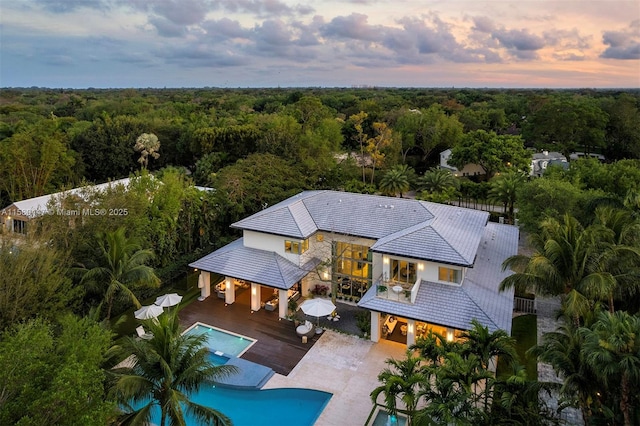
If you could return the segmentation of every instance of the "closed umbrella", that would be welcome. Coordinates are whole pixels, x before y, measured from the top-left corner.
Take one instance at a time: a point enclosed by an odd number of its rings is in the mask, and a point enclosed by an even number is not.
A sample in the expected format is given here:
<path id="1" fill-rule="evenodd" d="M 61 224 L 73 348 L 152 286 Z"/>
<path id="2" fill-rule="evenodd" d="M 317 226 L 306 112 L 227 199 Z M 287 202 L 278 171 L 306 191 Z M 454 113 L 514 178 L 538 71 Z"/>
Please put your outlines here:
<path id="1" fill-rule="evenodd" d="M 328 315 L 332 313 L 337 307 L 328 299 L 315 298 L 313 299 L 309 299 L 305 301 L 300 305 L 300 309 L 306 314 L 312 316 L 316 316 L 318 327 L 319 325 L 319 317 Z"/>
<path id="2" fill-rule="evenodd" d="M 154 305 L 143 306 L 143 307 L 135 311 L 134 314 L 135 318 L 141 320 L 152 319 L 157 317 L 163 313 L 163 308 L 159 306 L 154 304 Z"/>
<path id="3" fill-rule="evenodd" d="M 183 297 L 175 293 L 170 293 L 157 297 L 154 303 L 158 306 L 163 307 L 169 307 L 174 306 L 180 303 Z"/>

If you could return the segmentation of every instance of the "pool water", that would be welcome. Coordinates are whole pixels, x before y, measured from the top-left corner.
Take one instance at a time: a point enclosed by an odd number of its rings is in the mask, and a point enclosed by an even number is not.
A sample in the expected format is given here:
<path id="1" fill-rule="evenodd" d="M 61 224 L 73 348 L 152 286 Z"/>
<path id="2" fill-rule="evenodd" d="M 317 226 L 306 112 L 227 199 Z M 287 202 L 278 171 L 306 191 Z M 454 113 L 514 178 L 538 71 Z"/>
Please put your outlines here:
<path id="1" fill-rule="evenodd" d="M 228 362 L 230 358 L 222 355 L 218 355 L 212 352 L 209 352 L 208 357 L 208 359 L 213 365 L 218 366 L 224 365 Z"/>
<path id="2" fill-rule="evenodd" d="M 407 417 L 401 414 L 397 416 L 390 416 L 387 411 L 382 410 L 378 410 L 374 419 L 372 423 L 369 424 L 372 426 L 403 426 L 407 425 Z"/>
<path id="3" fill-rule="evenodd" d="M 317 390 L 293 388 L 284 388 L 264 390 L 242 390 L 218 387 L 202 389 L 197 393 L 191 395 L 191 401 L 216 409 L 230 418 L 235 426 L 311 426 L 315 423 L 333 394 Z M 160 414 L 159 407 L 154 406 L 152 413 L 152 423 L 160 424 Z M 186 426 L 195 426 L 200 424 L 196 420 L 186 415 Z"/>
<path id="4" fill-rule="evenodd" d="M 205 334 L 207 337 L 205 344 L 211 352 L 222 352 L 226 355 L 238 357 L 248 350 L 256 341 L 255 339 L 219 329 L 202 323 L 197 323 L 185 331 L 185 334 Z"/>

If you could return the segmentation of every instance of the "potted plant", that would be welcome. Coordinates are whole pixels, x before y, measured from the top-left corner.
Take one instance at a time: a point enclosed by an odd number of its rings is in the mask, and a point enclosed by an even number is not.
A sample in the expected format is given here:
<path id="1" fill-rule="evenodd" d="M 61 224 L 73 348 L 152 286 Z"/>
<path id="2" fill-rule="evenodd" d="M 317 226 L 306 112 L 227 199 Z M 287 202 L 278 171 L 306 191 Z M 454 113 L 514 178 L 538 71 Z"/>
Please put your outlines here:
<path id="1" fill-rule="evenodd" d="M 289 313 L 291 316 L 295 316 L 294 315 L 298 309 L 298 304 L 296 300 L 292 298 L 288 300 L 288 305 Z"/>
<path id="2" fill-rule="evenodd" d="M 387 287 L 384 285 L 378 285 L 377 290 L 378 293 L 382 293 L 387 291 Z"/>

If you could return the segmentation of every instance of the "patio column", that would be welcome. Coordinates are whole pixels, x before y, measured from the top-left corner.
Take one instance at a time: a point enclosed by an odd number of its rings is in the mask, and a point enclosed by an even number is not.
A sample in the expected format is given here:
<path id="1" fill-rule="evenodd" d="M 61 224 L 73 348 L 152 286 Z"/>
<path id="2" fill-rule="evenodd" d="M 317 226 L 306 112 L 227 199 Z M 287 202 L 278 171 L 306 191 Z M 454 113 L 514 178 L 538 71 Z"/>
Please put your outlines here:
<path id="1" fill-rule="evenodd" d="M 235 283 L 233 278 L 227 277 L 225 279 L 225 303 L 228 304 L 233 304 L 235 301 Z"/>
<path id="2" fill-rule="evenodd" d="M 286 318 L 288 309 L 288 292 L 287 290 L 279 289 L 278 295 L 279 301 L 279 316 L 282 320 L 282 318 Z"/>
<path id="3" fill-rule="evenodd" d="M 411 345 L 415 344 L 416 328 L 416 321 L 413 319 L 407 319 L 407 347 L 411 346 Z"/>
<path id="4" fill-rule="evenodd" d="M 199 301 L 202 301 L 209 297 L 211 292 L 210 287 L 210 273 L 206 271 L 201 271 L 199 275 L 198 283 L 199 289 L 200 287 L 201 294 L 198 298 Z"/>
<path id="5" fill-rule="evenodd" d="M 371 336 L 371 341 L 376 342 L 378 342 L 380 338 L 380 314 L 379 312 L 371 311 L 371 328 L 370 332 Z"/>
<path id="6" fill-rule="evenodd" d="M 251 310 L 255 312 L 256 311 L 260 310 L 261 306 L 261 284 L 251 283 Z"/>

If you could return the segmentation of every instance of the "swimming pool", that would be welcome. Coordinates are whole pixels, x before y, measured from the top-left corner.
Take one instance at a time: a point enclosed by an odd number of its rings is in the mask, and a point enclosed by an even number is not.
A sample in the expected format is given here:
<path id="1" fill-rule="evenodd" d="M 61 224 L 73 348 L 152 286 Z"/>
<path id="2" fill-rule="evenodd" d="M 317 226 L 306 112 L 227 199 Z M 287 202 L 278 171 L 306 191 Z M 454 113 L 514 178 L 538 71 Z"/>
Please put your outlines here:
<path id="1" fill-rule="evenodd" d="M 227 355 L 238 357 L 248 350 L 257 340 L 249 337 L 217 328 L 200 322 L 197 322 L 184 332 L 191 335 L 204 334 L 208 337 L 205 344 L 211 352 L 221 352 Z"/>
<path id="2" fill-rule="evenodd" d="M 190 396 L 191 401 L 216 409 L 230 418 L 235 426 L 313 426 L 332 396 L 331 393 L 311 389 L 291 388 L 284 388 L 264 390 L 242 390 L 217 387 L 208 387 Z M 152 423 L 160 424 L 160 411 L 158 406 L 154 406 L 152 412 Z M 195 426 L 200 424 L 193 418 L 186 416 L 186 426 Z"/>

